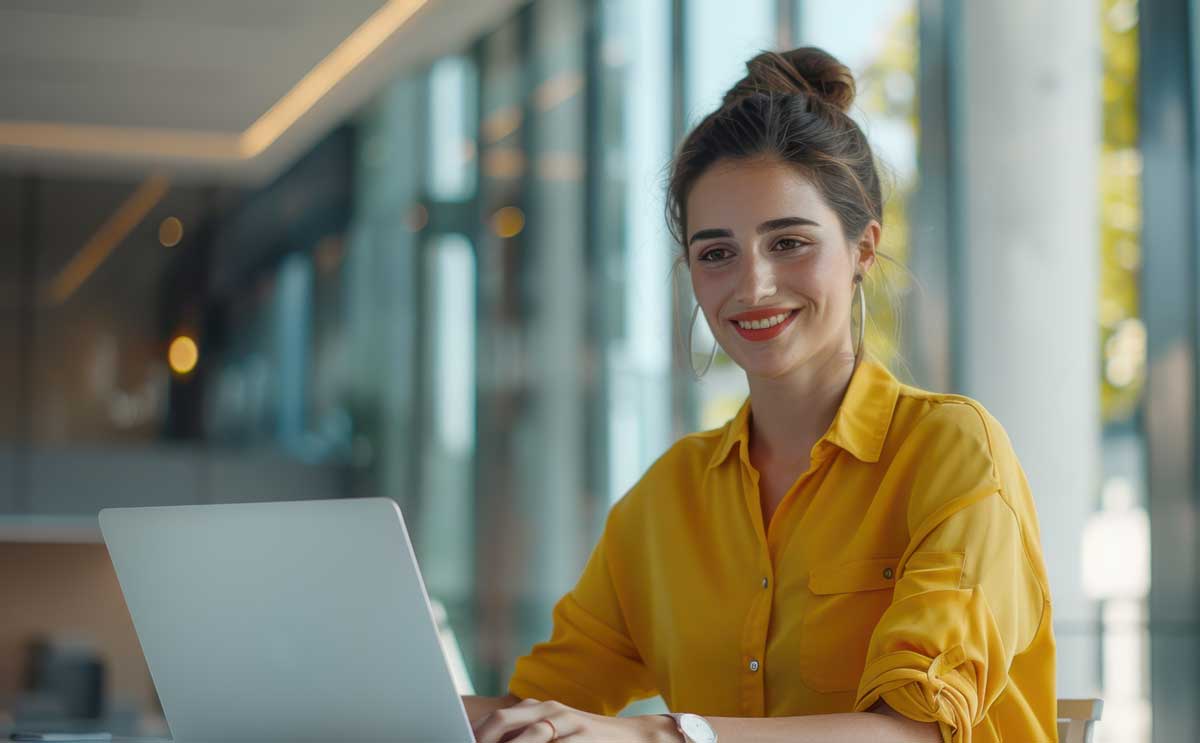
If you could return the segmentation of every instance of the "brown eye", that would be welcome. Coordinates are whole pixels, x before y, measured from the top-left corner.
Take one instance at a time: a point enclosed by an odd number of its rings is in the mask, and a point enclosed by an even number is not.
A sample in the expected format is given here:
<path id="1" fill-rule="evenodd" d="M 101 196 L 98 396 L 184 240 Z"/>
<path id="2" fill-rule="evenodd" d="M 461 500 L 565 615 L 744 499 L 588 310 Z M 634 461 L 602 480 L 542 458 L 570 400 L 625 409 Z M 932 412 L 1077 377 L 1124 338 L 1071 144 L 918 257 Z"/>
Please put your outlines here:
<path id="1" fill-rule="evenodd" d="M 715 262 L 726 259 L 729 255 L 730 251 L 727 249 L 718 247 L 703 253 L 699 256 L 698 260 L 708 262 Z"/>
<path id="2" fill-rule="evenodd" d="M 809 247 L 811 243 L 795 239 L 785 238 L 780 240 L 776 243 L 776 247 L 782 250 L 787 251 L 802 249 Z"/>

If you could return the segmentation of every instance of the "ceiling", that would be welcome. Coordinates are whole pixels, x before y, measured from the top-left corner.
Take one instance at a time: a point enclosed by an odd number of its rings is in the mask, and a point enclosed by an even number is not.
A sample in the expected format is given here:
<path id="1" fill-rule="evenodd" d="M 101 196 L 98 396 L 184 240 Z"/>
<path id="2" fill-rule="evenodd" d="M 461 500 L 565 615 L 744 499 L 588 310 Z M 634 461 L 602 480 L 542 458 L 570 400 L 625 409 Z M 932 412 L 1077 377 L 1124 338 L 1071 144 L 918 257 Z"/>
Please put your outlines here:
<path id="1" fill-rule="evenodd" d="M 274 175 L 403 70 L 460 49 L 513 12 L 524 0 L 96 0 L 0 0 L 0 168 L 16 171 L 95 172 L 133 174 L 162 170 L 183 178 L 255 182 Z"/>

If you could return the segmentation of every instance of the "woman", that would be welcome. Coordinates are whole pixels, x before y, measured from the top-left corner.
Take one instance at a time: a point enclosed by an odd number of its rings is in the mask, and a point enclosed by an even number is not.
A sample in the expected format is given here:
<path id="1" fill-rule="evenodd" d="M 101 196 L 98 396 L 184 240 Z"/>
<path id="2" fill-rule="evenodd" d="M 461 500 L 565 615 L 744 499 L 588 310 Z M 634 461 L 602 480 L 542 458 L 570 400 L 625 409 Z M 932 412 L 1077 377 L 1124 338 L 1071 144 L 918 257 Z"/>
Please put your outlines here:
<path id="1" fill-rule="evenodd" d="M 863 133 L 846 113 L 854 98 L 854 79 L 843 65 L 819 49 L 757 55 L 720 106 L 689 134 L 673 164 L 669 193 L 670 219 L 700 307 L 721 348 L 746 372 L 751 397 L 724 428 L 685 437 L 674 445 L 616 506 L 577 586 L 555 606 L 553 637 L 519 660 L 506 697 L 466 699 L 480 743 L 552 741 L 866 741 L 1030 742 L 1056 740 L 1051 606 L 1034 507 L 1026 481 L 1003 429 L 976 401 L 902 386 L 881 364 L 864 355 L 851 315 L 866 315 L 862 286 L 879 254 L 883 202 L 872 153 Z M 657 693 L 681 716 L 611 717 L 631 701 Z"/>

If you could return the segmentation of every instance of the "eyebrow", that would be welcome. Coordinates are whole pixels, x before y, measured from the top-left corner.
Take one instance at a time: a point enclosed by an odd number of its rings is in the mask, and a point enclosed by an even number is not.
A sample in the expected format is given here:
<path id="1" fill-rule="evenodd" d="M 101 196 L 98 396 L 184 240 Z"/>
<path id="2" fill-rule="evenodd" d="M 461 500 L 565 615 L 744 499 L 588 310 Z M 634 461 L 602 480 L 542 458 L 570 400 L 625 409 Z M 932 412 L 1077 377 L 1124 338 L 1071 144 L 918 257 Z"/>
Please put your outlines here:
<path id="1" fill-rule="evenodd" d="M 762 235 L 774 231 L 795 226 L 820 226 L 817 222 L 810 219 L 799 217 L 784 217 L 763 222 L 756 229 L 757 234 Z M 713 228 L 697 231 L 689 240 L 689 245 L 699 240 L 733 236 L 732 231 L 726 228 Z"/>

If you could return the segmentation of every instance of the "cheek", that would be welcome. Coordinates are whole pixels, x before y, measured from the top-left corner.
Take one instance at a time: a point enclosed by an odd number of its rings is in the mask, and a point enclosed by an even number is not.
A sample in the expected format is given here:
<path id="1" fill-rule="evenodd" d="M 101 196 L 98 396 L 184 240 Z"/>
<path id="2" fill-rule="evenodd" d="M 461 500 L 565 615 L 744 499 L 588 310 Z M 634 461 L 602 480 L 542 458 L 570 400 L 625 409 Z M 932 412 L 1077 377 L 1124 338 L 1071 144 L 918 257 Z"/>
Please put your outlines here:
<path id="1" fill-rule="evenodd" d="M 706 314 L 715 319 L 720 309 L 726 293 L 719 278 L 713 275 L 707 275 L 700 272 L 693 272 L 691 282 L 694 296 Z"/>
<path id="2" fill-rule="evenodd" d="M 833 260 L 825 260 L 817 264 L 809 266 L 803 271 L 797 271 L 790 276 L 789 287 L 795 293 L 812 301 L 820 312 L 827 313 L 842 305 L 848 290 L 841 285 L 846 268 Z"/>

